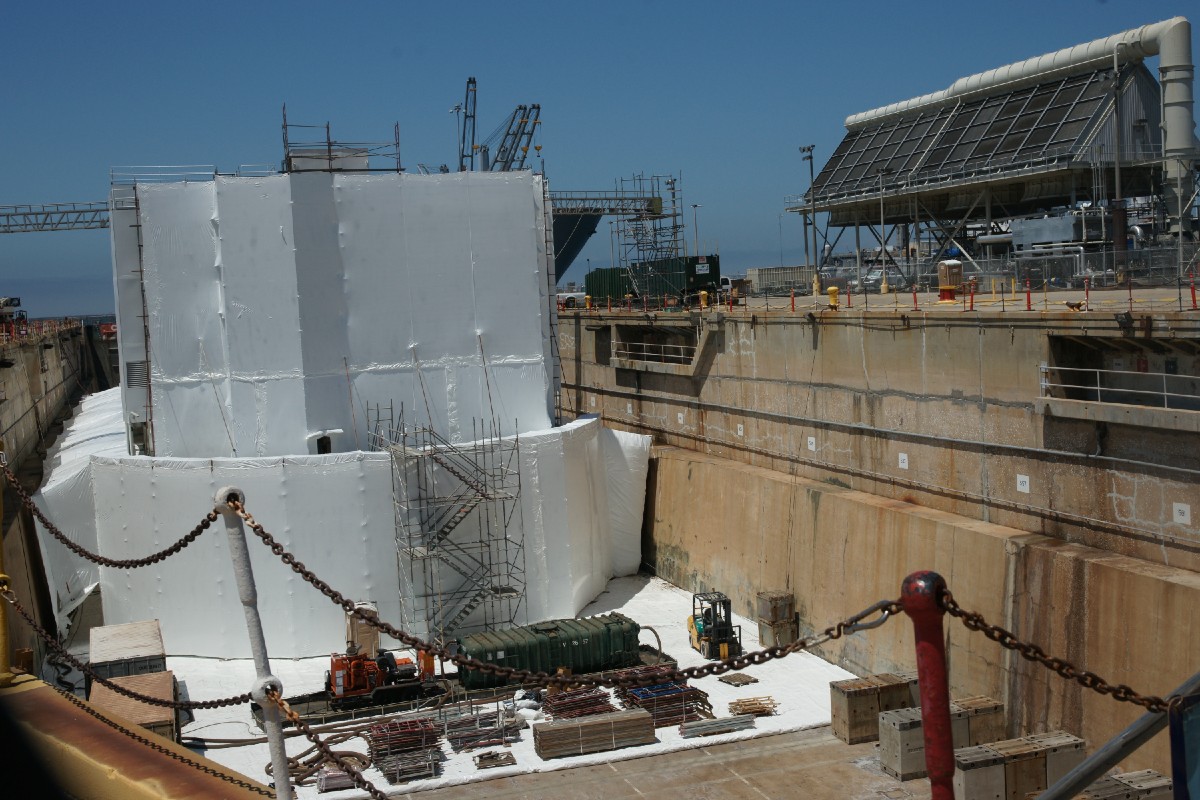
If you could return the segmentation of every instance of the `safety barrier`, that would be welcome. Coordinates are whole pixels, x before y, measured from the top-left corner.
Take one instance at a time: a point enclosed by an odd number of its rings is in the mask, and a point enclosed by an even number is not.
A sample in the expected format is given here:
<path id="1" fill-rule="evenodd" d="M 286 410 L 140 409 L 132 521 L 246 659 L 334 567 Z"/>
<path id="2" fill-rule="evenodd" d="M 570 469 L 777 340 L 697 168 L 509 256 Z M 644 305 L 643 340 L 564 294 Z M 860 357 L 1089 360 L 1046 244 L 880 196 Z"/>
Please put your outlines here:
<path id="1" fill-rule="evenodd" d="M 1200 410 L 1200 393 L 1194 390 L 1195 376 L 1141 371 L 1146 361 L 1138 359 L 1138 371 L 1116 370 L 1040 365 L 1040 397 L 1047 398 L 1054 397 L 1108 403 L 1194 410 Z M 1127 383 L 1125 387 L 1114 385 L 1119 382 Z M 1139 384 L 1145 388 L 1131 388 Z M 1173 388 L 1181 391 L 1169 391 Z"/>
<path id="2" fill-rule="evenodd" d="M 898 600 L 883 600 L 816 633 L 787 644 L 770 647 L 687 668 L 672 667 L 651 676 L 614 673 L 591 675 L 564 675 L 507 667 L 474 659 L 412 635 L 384 621 L 329 585 L 286 550 L 247 510 L 244 493 L 232 486 L 217 491 L 214 505 L 188 534 L 171 546 L 143 558 L 115 561 L 73 544 L 40 510 L 1 457 L 0 468 L 26 507 L 42 522 L 49 534 L 81 556 L 97 563 L 131 569 L 143 567 L 180 553 L 220 518 L 224 523 L 258 676 L 249 693 L 207 701 L 170 701 L 139 694 L 114 683 L 71 655 L 59 641 L 38 625 L 16 598 L 7 575 L 0 575 L 0 596 L 38 635 L 53 652 L 92 679 L 125 696 L 153 705 L 178 709 L 212 708 L 243 704 L 253 699 L 262 705 L 278 798 L 292 798 L 291 782 L 279 778 L 293 773 L 283 745 L 282 718 L 288 719 L 317 749 L 325 760 L 344 772 L 353 784 L 378 799 L 387 796 L 363 777 L 360 767 L 333 750 L 283 699 L 281 681 L 271 674 L 247 544 L 246 527 L 293 572 L 349 615 L 417 650 L 468 669 L 547 687 L 589 687 L 630 688 L 668 681 L 681 682 L 722 674 L 779 659 L 852 634 L 877 628 L 902 611 L 913 622 L 926 764 L 933 800 L 953 800 L 954 753 L 943 618 L 949 614 L 969 629 L 1070 681 L 1117 700 L 1143 706 L 1154 719 L 1142 725 L 1144 736 L 1184 696 L 1200 686 L 1200 674 L 1168 698 L 1141 695 L 1126 685 L 1113 685 L 1063 659 L 1047 655 L 1038 645 L 1020 641 L 1014 634 L 959 606 L 940 575 L 932 572 L 914 572 L 904 580 Z M 1082 788 L 1101 757 L 1122 759 L 1133 745 L 1122 741 L 1097 754 L 1052 787 L 1056 797 L 1070 797 L 1059 786 Z M 0 603 L 0 687 L 13 680 L 7 654 L 5 604 Z"/>

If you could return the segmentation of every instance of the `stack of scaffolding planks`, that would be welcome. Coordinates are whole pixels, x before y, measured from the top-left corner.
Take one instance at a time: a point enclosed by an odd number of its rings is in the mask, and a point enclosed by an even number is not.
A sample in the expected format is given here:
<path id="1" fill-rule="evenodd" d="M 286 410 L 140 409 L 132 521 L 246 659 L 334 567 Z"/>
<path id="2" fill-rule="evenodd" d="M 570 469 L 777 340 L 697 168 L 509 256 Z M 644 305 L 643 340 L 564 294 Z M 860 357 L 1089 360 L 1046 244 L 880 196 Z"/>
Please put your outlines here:
<path id="1" fill-rule="evenodd" d="M 547 695 L 543 704 L 543 712 L 552 719 L 564 719 L 610 713 L 616 710 L 612 703 L 608 692 L 600 688 L 586 688 Z"/>
<path id="2" fill-rule="evenodd" d="M 602 715 L 540 723 L 533 726 L 534 749 L 539 757 L 546 759 L 606 751 L 656 742 L 653 717 L 645 710 L 641 708 Z"/>
<path id="3" fill-rule="evenodd" d="M 707 693 L 699 689 L 676 683 L 666 683 L 647 687 L 629 689 L 624 692 L 623 703 L 626 708 L 643 708 L 652 714 L 655 728 L 682 724 L 713 716 Z"/>

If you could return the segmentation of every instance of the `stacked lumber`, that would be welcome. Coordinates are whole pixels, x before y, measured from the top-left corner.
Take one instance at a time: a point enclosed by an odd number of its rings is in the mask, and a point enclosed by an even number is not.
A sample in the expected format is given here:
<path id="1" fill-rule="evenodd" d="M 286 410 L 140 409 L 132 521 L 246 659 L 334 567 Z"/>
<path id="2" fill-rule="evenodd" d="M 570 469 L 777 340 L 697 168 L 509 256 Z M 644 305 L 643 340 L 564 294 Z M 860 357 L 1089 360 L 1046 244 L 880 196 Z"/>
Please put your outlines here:
<path id="1" fill-rule="evenodd" d="M 702 718 L 711 717 L 711 705 L 708 700 L 708 694 L 699 689 L 676 683 L 666 683 L 653 686 L 629 689 L 624 694 L 623 703 L 626 708 L 642 708 L 651 713 L 656 728 L 696 721 Z"/>
<path id="2" fill-rule="evenodd" d="M 653 718 L 646 710 L 640 708 L 601 715 L 540 723 L 533 726 L 535 752 L 541 759 L 546 759 L 606 751 L 656 742 Z"/>
<path id="3" fill-rule="evenodd" d="M 543 712 L 552 719 L 565 719 L 610 713 L 616 710 L 611 701 L 608 692 L 603 689 L 594 687 L 561 692 L 553 695 L 547 695 L 543 704 Z"/>
<path id="4" fill-rule="evenodd" d="M 738 699 L 729 703 L 729 713 L 735 715 L 769 716 L 774 715 L 779 704 L 773 697 L 766 696 Z"/>

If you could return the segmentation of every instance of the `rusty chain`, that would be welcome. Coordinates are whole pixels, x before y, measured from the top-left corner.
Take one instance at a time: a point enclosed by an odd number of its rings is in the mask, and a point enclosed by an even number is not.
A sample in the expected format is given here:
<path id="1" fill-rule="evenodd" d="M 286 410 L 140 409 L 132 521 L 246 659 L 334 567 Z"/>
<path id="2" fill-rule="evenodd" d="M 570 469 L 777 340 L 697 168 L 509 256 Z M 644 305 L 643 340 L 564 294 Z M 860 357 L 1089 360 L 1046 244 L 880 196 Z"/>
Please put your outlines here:
<path id="1" fill-rule="evenodd" d="M 38 624 L 19 602 L 4 578 L 0 576 L 0 597 L 11 605 L 30 627 L 57 655 L 93 680 L 100 683 L 116 693 L 150 705 L 178 710 L 212 709 L 240 705 L 250 702 L 252 696 L 248 693 L 233 697 L 214 700 L 198 701 L 172 701 L 141 694 L 114 683 L 110 680 L 95 673 L 90 666 L 79 660 L 58 642 L 56 638 Z"/>
<path id="2" fill-rule="evenodd" d="M 341 757 L 330 748 L 300 717 L 277 691 L 271 689 L 266 692 L 267 699 L 275 703 L 286 718 L 301 731 L 306 738 L 316 747 L 327 760 L 337 765 L 340 769 L 348 774 L 356 787 L 368 792 L 375 800 L 386 800 L 386 795 L 378 789 L 369 781 L 361 775 L 361 771 L 347 760 Z"/>
<path id="3" fill-rule="evenodd" d="M 1141 695 L 1125 684 L 1112 685 L 1094 673 L 1079 669 L 1064 659 L 1050 656 L 1038 645 L 1021 641 L 1015 634 L 1001 627 L 990 624 L 979 614 L 962 609 L 954 599 L 950 591 L 946 590 L 940 600 L 946 613 L 959 619 L 968 630 L 980 632 L 1004 648 L 1015 651 L 1027 660 L 1040 664 L 1063 678 L 1077 683 L 1102 695 L 1107 695 L 1116 700 L 1141 706 L 1153 713 L 1165 713 L 1175 698 Z"/>
<path id="4" fill-rule="evenodd" d="M 64 546 L 76 554 L 94 563 L 112 568 L 127 569 L 143 567 L 160 562 L 178 553 L 202 535 L 220 517 L 215 510 L 210 512 L 187 534 L 165 549 L 143 558 L 122 560 L 114 560 L 91 552 L 74 542 L 46 517 L 6 463 L 0 462 L 0 467 L 24 506 L 40 521 L 49 533 Z"/>
<path id="5" fill-rule="evenodd" d="M 323 581 L 292 555 L 259 524 L 239 500 L 229 499 L 228 504 L 264 544 L 298 575 L 350 615 L 394 638 L 409 647 L 429 653 L 464 669 L 473 670 L 511 680 L 536 683 L 543 686 L 594 686 L 630 688 L 668 680 L 681 681 L 703 678 L 766 663 L 867 628 L 876 627 L 901 610 L 899 601 L 881 601 L 862 611 L 815 634 L 782 646 L 776 646 L 685 669 L 675 669 L 665 674 L 639 678 L 574 676 L 559 676 L 543 672 L 507 667 L 464 656 L 434 643 L 425 641 L 378 619 Z M 872 622 L 863 621 L 877 613 L 882 617 Z"/>
<path id="6" fill-rule="evenodd" d="M 276 794 L 239 776 L 232 775 L 192 759 L 149 738 L 132 731 L 109 718 L 70 692 L 56 690 L 66 699 L 83 711 L 99 721 L 140 744 L 183 764 L 226 782 L 263 796 L 274 798 Z M 162 738 L 153 734 L 154 739 Z"/>

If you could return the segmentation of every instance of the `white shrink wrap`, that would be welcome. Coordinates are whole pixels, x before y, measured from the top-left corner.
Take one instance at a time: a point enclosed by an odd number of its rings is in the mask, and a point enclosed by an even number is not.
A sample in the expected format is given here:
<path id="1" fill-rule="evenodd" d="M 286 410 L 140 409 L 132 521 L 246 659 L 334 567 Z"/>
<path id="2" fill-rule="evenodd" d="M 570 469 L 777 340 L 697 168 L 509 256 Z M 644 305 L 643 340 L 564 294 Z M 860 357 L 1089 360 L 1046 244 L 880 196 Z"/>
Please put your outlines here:
<path id="1" fill-rule="evenodd" d="M 641 564 L 641 539 L 650 451 L 652 436 L 601 428 L 600 438 L 604 459 L 607 491 L 612 559 L 611 578 L 636 574 Z"/>

